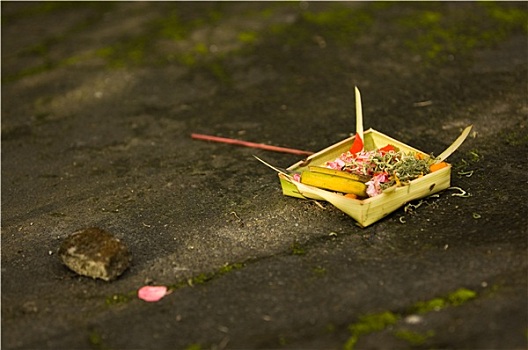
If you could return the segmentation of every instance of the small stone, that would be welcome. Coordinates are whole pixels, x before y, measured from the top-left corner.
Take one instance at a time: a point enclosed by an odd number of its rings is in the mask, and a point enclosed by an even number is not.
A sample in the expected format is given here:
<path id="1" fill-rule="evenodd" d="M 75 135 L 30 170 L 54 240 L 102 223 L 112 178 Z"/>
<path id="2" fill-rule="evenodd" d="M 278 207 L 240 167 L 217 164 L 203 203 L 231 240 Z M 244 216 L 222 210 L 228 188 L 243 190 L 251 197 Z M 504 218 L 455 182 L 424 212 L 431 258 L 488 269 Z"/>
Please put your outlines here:
<path id="1" fill-rule="evenodd" d="M 412 314 L 408 316 L 404 319 L 406 323 L 411 324 L 418 324 L 422 322 L 423 320 L 423 318 L 421 316 Z"/>
<path id="2" fill-rule="evenodd" d="M 88 228 L 73 233 L 64 240 L 59 249 L 59 255 L 65 265 L 78 274 L 107 281 L 114 280 L 124 272 L 129 266 L 132 259 L 127 247 L 120 240 L 109 233 L 98 228 Z"/>

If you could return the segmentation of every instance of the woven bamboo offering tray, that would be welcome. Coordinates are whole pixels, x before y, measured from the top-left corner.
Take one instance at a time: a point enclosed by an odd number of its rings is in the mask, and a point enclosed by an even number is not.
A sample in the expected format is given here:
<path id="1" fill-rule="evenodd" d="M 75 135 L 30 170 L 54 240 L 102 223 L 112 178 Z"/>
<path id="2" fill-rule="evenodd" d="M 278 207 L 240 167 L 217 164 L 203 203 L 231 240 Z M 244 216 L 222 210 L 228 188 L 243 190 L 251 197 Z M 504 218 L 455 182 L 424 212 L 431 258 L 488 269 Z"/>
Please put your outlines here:
<path id="1" fill-rule="evenodd" d="M 465 140 L 473 126 L 468 126 L 450 146 L 436 158 L 373 129 L 363 132 L 363 121 L 360 92 L 356 87 L 355 91 L 356 103 L 356 134 L 314 154 L 284 170 L 275 167 L 257 158 L 266 165 L 277 171 L 284 195 L 300 198 L 327 201 L 354 219 L 362 227 L 367 227 L 411 201 L 429 196 L 450 187 L 451 165 L 445 161 Z M 381 156 L 394 157 L 397 167 L 406 161 L 421 166 L 424 170 L 418 175 L 407 180 L 399 180 L 397 170 L 385 172 L 386 187 L 373 186 L 372 178 L 380 175 L 357 174 L 346 164 L 342 162 L 336 165 L 338 159 L 353 159 L 369 155 L 379 160 Z"/>

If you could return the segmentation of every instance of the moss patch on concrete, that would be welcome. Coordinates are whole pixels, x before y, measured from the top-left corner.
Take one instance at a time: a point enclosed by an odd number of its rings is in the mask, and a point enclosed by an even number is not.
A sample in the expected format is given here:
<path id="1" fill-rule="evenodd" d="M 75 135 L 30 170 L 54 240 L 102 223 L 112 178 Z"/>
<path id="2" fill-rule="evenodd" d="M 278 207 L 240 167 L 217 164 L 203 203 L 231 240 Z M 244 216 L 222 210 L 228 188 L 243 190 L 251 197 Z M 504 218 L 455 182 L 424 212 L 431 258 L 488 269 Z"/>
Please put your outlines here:
<path id="1" fill-rule="evenodd" d="M 474 49 L 492 46 L 513 33 L 527 33 L 528 12 L 524 9 L 491 2 L 479 3 L 475 8 L 472 16 L 466 16 L 464 12 L 458 12 L 456 8 L 451 8 L 447 3 L 430 3 L 424 4 L 422 9 L 397 20 L 406 37 L 405 45 L 413 52 L 420 56 L 423 61 L 430 63 L 441 63 L 452 60 L 459 60 Z M 482 23 L 486 23 L 483 30 Z"/>
<path id="2" fill-rule="evenodd" d="M 420 345 L 426 342 L 426 340 L 434 336 L 435 332 L 431 330 L 427 331 L 425 334 L 412 331 L 403 329 L 394 332 L 394 336 L 405 341 L 411 345 L 411 346 L 415 346 Z"/>
<path id="3" fill-rule="evenodd" d="M 420 301 L 411 306 L 407 312 L 403 313 L 397 313 L 390 311 L 385 311 L 378 313 L 363 315 L 358 318 L 358 321 L 352 324 L 348 327 L 351 335 L 344 345 L 344 350 L 353 350 L 361 337 L 369 334 L 386 330 L 393 325 L 392 335 L 407 342 L 411 345 L 418 345 L 423 343 L 428 339 L 434 336 L 434 331 L 430 330 L 424 334 L 411 331 L 407 329 L 398 327 L 397 324 L 399 320 L 411 315 L 420 314 L 425 314 L 435 311 L 439 311 L 447 307 L 454 307 L 462 305 L 476 298 L 478 294 L 474 291 L 463 287 L 452 292 L 445 296 L 433 298 L 425 301 Z"/>
<path id="4" fill-rule="evenodd" d="M 389 311 L 386 311 L 381 313 L 375 314 L 371 314 L 360 316 L 357 322 L 349 326 L 349 329 L 352 334 L 345 344 L 344 347 L 345 350 L 352 350 L 355 346 L 361 336 L 372 333 L 384 330 L 389 326 L 393 325 L 399 320 L 399 316 Z"/>
<path id="5" fill-rule="evenodd" d="M 477 294 L 473 291 L 465 288 L 461 288 L 451 293 L 444 297 L 434 298 L 430 300 L 417 302 L 411 309 L 411 313 L 424 314 L 433 311 L 439 311 L 445 308 L 445 307 L 461 305 L 470 300 L 476 298 Z"/>
<path id="6" fill-rule="evenodd" d="M 396 37 L 402 36 L 407 38 L 403 44 L 424 62 L 435 64 L 461 58 L 476 48 L 491 46 L 513 33 L 527 33 L 528 11 L 520 7 L 493 3 L 471 4 L 475 9 L 473 16 L 461 19 L 458 10 L 445 3 L 423 3 L 415 6 L 420 10 L 403 11 L 397 16 L 392 16 L 394 6 L 410 6 L 406 4 L 374 3 L 362 6 L 352 6 L 336 3 L 317 9 L 294 7 L 290 4 L 275 4 L 259 12 L 251 13 L 256 19 L 269 17 L 277 8 L 288 7 L 292 14 L 297 13 L 295 22 L 270 23 L 266 26 L 255 29 L 240 28 L 230 41 L 238 43 L 227 52 L 217 52 L 217 47 L 208 34 L 219 21 L 227 20 L 222 6 L 203 6 L 202 10 L 191 14 L 183 13 L 178 6 L 169 6 L 165 15 L 144 24 L 141 34 L 126 36 L 114 43 L 96 48 L 88 48 L 82 53 L 59 59 L 50 57 L 49 50 L 75 33 L 99 22 L 110 5 L 87 2 L 77 6 L 91 6 L 95 14 L 62 35 L 45 38 L 39 43 L 25 49 L 20 55 L 35 55 L 42 58 L 41 63 L 6 75 L 1 79 L 5 83 L 58 68 L 94 59 L 102 59 L 110 69 L 149 65 L 177 64 L 190 68 L 207 71 L 223 83 L 230 83 L 230 75 L 225 62 L 235 56 L 253 55 L 260 49 L 259 44 L 264 40 L 271 40 L 293 47 L 306 45 L 309 41 L 323 49 L 328 45 L 351 45 L 364 33 L 372 31 L 378 21 L 390 22 L 394 28 Z M 2 15 L 3 22 L 41 12 L 72 10 L 73 5 L 47 4 L 33 6 L 19 13 Z M 196 35 L 198 30 L 207 34 Z M 487 23 L 482 31 L 482 23 Z"/>

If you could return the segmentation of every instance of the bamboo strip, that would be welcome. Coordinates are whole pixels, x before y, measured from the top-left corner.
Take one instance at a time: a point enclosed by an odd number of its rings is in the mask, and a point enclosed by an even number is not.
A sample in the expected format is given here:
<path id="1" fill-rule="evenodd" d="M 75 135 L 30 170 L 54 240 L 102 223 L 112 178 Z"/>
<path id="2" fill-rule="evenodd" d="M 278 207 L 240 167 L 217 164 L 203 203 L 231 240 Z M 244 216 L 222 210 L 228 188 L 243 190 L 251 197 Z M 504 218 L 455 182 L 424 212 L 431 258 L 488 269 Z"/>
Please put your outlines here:
<path id="1" fill-rule="evenodd" d="M 445 150 L 439 155 L 437 160 L 436 163 L 442 162 L 443 161 L 458 149 L 458 148 L 465 140 L 469 134 L 472 128 L 472 124 L 471 126 L 466 127 L 460 136 Z"/>
<path id="2" fill-rule="evenodd" d="M 363 125 L 363 117 L 362 108 L 361 95 L 359 90 L 356 86 L 355 88 L 355 92 L 356 114 L 356 135 L 359 135 L 360 139 L 364 142 L 364 138 L 363 136 L 364 132 Z"/>

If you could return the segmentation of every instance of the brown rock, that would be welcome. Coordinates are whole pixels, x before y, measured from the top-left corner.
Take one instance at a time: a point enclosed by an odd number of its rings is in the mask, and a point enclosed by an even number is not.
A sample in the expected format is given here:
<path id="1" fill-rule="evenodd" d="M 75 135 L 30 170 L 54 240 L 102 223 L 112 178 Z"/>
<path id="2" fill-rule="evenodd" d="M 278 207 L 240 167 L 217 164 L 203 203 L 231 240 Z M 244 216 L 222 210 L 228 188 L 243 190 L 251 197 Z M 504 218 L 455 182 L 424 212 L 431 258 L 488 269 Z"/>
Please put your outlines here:
<path id="1" fill-rule="evenodd" d="M 59 255 L 65 265 L 78 274 L 94 278 L 99 278 L 106 281 L 110 281 L 118 277 L 129 267 L 131 260 L 131 256 L 126 246 L 120 240 L 109 233 L 98 228 L 88 228 L 73 233 L 64 240 L 59 249 Z"/>

